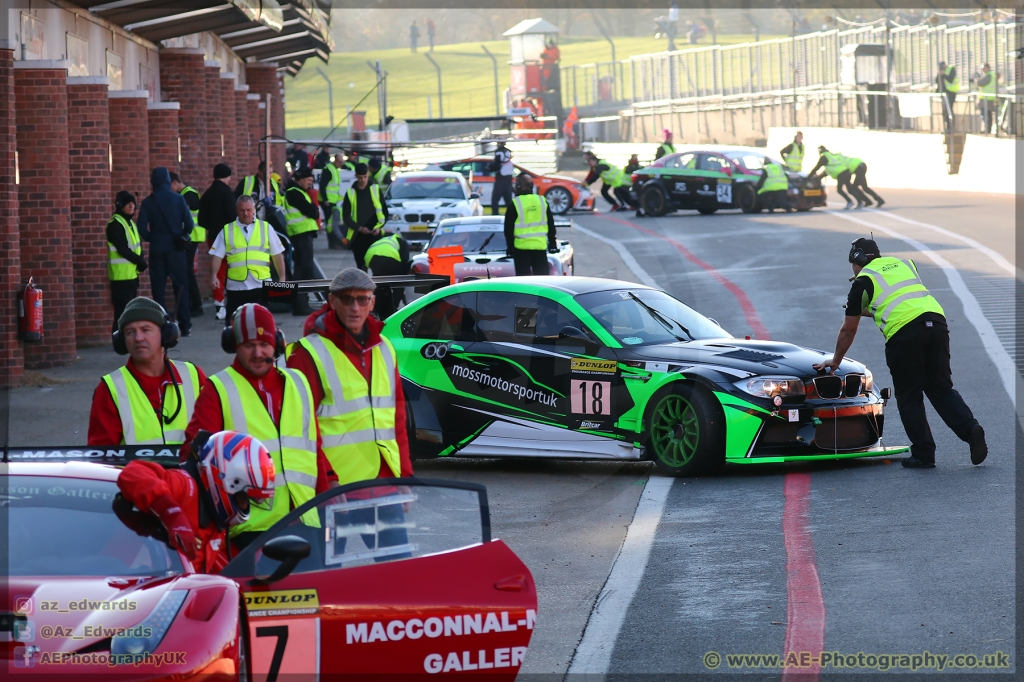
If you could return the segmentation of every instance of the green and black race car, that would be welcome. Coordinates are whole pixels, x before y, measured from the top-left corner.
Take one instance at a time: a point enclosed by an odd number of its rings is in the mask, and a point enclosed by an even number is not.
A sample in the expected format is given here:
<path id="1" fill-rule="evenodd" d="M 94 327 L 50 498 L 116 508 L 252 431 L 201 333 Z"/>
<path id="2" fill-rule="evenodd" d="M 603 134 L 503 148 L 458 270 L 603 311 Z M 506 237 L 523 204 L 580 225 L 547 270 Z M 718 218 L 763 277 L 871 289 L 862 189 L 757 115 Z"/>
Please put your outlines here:
<path id="1" fill-rule="evenodd" d="M 680 476 L 712 470 L 724 463 L 757 463 L 888 455 L 907 449 L 882 447 L 883 405 L 889 393 L 875 389 L 870 370 L 848 359 L 834 375 L 823 375 L 810 367 L 827 354 L 786 343 L 733 338 L 716 323 L 660 290 L 622 281 L 576 277 L 519 277 L 461 283 L 431 292 L 388 318 L 383 332 L 395 345 L 408 406 L 410 441 L 414 457 L 465 456 L 559 457 L 628 460 L 653 459 L 664 472 Z"/>
<path id="2" fill-rule="evenodd" d="M 706 216 L 719 210 L 740 209 L 745 213 L 757 213 L 764 209 L 758 199 L 756 187 L 764 164 L 768 157 L 759 149 L 740 147 L 723 147 L 703 150 L 691 150 L 662 157 L 652 164 L 633 173 L 633 190 L 645 213 L 652 216 L 659 216 L 678 210 L 695 210 Z M 789 183 L 788 199 L 799 212 L 826 205 L 827 195 L 820 178 L 787 171 Z"/>

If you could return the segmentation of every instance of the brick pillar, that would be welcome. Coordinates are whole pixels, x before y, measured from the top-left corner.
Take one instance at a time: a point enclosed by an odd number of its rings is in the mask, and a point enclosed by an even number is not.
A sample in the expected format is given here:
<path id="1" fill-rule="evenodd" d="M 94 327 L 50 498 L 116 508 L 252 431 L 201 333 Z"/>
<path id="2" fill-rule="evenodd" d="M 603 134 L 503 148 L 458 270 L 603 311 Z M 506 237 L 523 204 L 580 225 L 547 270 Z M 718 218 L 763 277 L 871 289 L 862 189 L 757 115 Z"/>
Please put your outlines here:
<path id="1" fill-rule="evenodd" d="M 202 177 L 209 181 L 213 176 L 213 167 L 218 163 L 227 161 L 222 154 L 223 118 L 221 97 L 220 74 L 221 61 L 213 60 L 204 62 L 204 73 L 206 92 L 206 120 L 207 128 L 206 143 L 207 149 L 206 170 Z"/>
<path id="2" fill-rule="evenodd" d="M 178 171 L 185 183 L 201 190 L 208 185 L 213 172 L 208 165 L 206 142 L 207 127 L 206 116 L 206 96 L 204 62 L 204 50 L 196 48 L 167 48 L 160 50 L 160 74 L 163 100 L 180 103 L 178 128 L 181 145 L 181 160 Z"/>
<path id="3" fill-rule="evenodd" d="M 70 217 L 74 279 L 76 341 L 79 348 L 110 343 L 110 327 L 113 315 L 109 284 L 106 226 L 114 209 L 112 200 L 109 155 L 110 133 L 107 77 L 68 77 L 67 82 L 67 103 L 71 115 L 68 120 L 69 160 L 69 174 L 74 180 L 69 186 L 71 212 Z"/>
<path id="4" fill-rule="evenodd" d="M 147 110 L 148 92 L 144 90 L 108 91 L 112 166 L 111 179 L 111 205 L 117 192 L 124 190 L 132 193 L 137 198 L 136 211 L 140 208 L 142 200 L 151 193 L 149 154 L 148 114 Z M 151 296 L 148 276 L 144 274 L 140 279 L 139 296 Z M 143 254 L 148 259 L 148 242 L 143 241 Z"/>
<path id="5" fill-rule="evenodd" d="M 236 85 L 234 89 L 235 105 L 235 126 L 237 162 L 240 168 L 235 173 L 240 176 L 251 175 L 256 165 L 252 160 L 251 131 L 249 126 L 248 111 L 248 85 Z"/>
<path id="6" fill-rule="evenodd" d="M 246 64 L 246 79 L 250 87 L 250 92 L 259 94 L 262 102 L 266 103 L 268 93 L 271 97 L 271 132 L 275 135 L 285 137 L 283 91 L 283 84 L 274 64 Z M 286 154 L 286 145 L 278 143 L 270 145 L 270 159 L 276 171 L 283 174 Z"/>
<path id="7" fill-rule="evenodd" d="M 252 160 L 250 165 L 254 172 L 256 168 L 263 152 L 260 142 L 264 134 L 264 128 L 265 124 L 264 115 L 265 109 L 263 104 L 259 100 L 260 96 L 251 92 L 247 94 L 247 123 L 249 131 L 251 154 Z"/>
<path id="8" fill-rule="evenodd" d="M 169 171 L 178 172 L 179 168 L 178 153 L 179 123 L 179 116 L 180 104 L 176 102 L 154 102 L 147 105 L 149 140 L 149 163 L 152 168 L 161 166 L 166 167 Z"/>
<path id="9" fill-rule="evenodd" d="M 230 166 L 236 175 L 240 175 L 239 157 L 236 144 L 234 81 L 234 74 L 224 72 L 219 74 L 219 83 L 221 103 L 221 133 L 223 137 L 224 156 L 222 161 Z"/>
<path id="10" fill-rule="evenodd" d="M 16 298 L 21 282 L 18 194 L 18 186 L 15 182 L 15 153 L 17 142 L 15 118 L 13 51 L 16 47 L 14 41 L 0 40 L 0 284 L 0 320 L 0 388 L 10 386 L 23 374 L 24 359 L 22 346 L 17 337 L 18 313 Z M 0 405 L 0 411 L 6 421 L 6 405 Z M 0 426 L 0 430 L 6 432 L 6 423 Z"/>
<path id="11" fill-rule="evenodd" d="M 68 154 L 67 61 L 33 61 L 14 62 L 14 96 L 16 115 L 19 182 L 18 186 L 21 278 L 32 277 L 44 292 L 44 337 L 42 343 L 24 344 L 24 366 L 28 369 L 39 369 L 68 363 L 76 359 L 73 260 L 71 242 Z"/>

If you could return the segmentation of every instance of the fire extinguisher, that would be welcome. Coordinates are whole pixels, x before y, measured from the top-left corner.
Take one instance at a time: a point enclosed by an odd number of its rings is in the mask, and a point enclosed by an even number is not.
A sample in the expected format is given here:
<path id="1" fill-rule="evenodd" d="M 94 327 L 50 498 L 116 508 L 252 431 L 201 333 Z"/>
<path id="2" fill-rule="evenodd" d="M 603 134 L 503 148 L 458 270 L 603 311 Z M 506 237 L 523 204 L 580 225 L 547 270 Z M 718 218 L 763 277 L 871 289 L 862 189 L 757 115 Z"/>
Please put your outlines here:
<path id="1" fill-rule="evenodd" d="M 34 286 L 33 278 L 30 277 L 21 294 L 19 301 L 19 330 L 21 338 L 27 342 L 41 342 L 43 335 L 43 291 Z"/>

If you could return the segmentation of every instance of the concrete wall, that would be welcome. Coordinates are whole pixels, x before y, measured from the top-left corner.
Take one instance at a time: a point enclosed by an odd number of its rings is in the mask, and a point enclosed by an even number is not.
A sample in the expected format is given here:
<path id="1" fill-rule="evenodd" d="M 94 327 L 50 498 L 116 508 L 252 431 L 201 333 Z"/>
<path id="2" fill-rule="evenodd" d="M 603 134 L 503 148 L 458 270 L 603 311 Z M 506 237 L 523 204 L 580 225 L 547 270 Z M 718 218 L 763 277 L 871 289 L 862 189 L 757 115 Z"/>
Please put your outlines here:
<path id="1" fill-rule="evenodd" d="M 825 128 L 802 127 L 805 145 L 805 170 L 809 170 L 816 162 L 817 145 L 825 145 L 829 150 L 862 159 L 868 166 L 868 184 L 879 188 L 974 192 L 1004 194 L 1024 193 L 1024 184 L 1017 179 L 1015 160 L 1024 149 L 1021 142 L 1011 139 L 972 135 L 967 136 L 958 175 L 947 175 L 942 135 Z M 797 128 L 780 127 L 770 129 L 766 152 L 777 157 L 779 149 L 791 142 Z"/>

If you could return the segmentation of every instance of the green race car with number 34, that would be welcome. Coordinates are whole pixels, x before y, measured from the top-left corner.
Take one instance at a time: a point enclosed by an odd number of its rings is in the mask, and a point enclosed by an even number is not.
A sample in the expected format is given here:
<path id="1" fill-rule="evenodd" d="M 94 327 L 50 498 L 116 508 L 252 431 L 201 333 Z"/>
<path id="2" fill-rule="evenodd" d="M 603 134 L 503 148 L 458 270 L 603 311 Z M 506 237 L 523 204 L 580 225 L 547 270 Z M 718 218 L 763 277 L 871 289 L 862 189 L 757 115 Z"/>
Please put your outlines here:
<path id="1" fill-rule="evenodd" d="M 883 409 L 889 390 L 878 391 L 868 368 L 847 358 L 833 376 L 812 369 L 827 354 L 787 343 L 733 338 L 717 323 L 664 292 L 635 283 L 584 277 L 518 277 L 467 282 L 433 291 L 388 318 L 384 332 L 396 348 L 408 409 L 410 442 L 414 457 L 548 457 L 654 461 L 662 471 L 676 476 L 710 472 L 727 463 L 758 463 L 890 455 L 907 449 L 882 447 Z"/>

